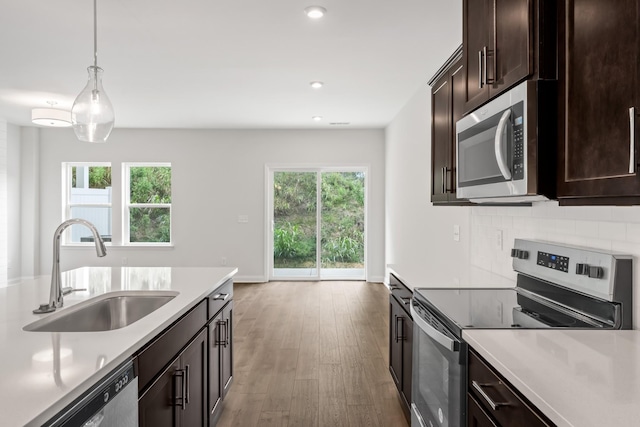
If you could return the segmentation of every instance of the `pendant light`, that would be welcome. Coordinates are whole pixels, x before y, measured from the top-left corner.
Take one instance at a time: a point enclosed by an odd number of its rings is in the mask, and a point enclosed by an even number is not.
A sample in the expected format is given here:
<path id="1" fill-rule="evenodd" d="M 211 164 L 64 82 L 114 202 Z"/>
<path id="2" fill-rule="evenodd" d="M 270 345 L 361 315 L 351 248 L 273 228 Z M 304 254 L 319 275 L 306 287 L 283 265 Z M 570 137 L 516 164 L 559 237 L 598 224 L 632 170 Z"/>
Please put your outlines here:
<path id="1" fill-rule="evenodd" d="M 97 64 L 97 21 L 96 0 L 94 0 L 94 61 L 93 65 L 87 68 L 89 78 L 86 86 L 75 100 L 71 111 L 72 125 L 76 135 L 80 141 L 95 143 L 100 143 L 105 142 L 112 130 L 114 125 L 114 111 L 110 101 L 103 89 L 102 84 L 102 75 L 103 71 Z"/>

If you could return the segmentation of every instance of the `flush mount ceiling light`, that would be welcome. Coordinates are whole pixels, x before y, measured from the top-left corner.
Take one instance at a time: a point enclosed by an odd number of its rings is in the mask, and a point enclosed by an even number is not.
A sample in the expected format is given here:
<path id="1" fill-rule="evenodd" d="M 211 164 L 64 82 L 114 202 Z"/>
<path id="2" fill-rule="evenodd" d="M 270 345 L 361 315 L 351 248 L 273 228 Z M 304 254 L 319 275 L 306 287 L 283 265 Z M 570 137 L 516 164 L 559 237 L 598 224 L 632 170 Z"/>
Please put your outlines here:
<path id="1" fill-rule="evenodd" d="M 96 143 L 105 142 L 112 130 L 114 125 L 114 110 L 102 86 L 102 75 L 103 71 L 97 64 L 97 15 L 96 0 L 94 0 L 94 61 L 93 65 L 87 68 L 89 79 L 85 87 L 76 99 L 71 110 L 72 120 L 72 124 L 77 137 L 80 141 Z"/>
<path id="2" fill-rule="evenodd" d="M 326 14 L 327 10 L 324 7 L 318 6 L 310 6 L 304 9 L 305 14 L 310 18 L 315 19 L 323 18 L 322 17 Z"/>
<path id="3" fill-rule="evenodd" d="M 323 87 L 324 83 L 320 81 L 312 81 L 311 83 L 310 81 L 310 86 L 314 89 L 319 89 Z"/>
<path id="4" fill-rule="evenodd" d="M 34 108 L 32 111 L 32 123 L 43 126 L 56 127 L 67 127 L 71 126 L 71 112 L 53 108 Z M 52 107 L 57 104 L 55 101 L 46 101 Z"/>
<path id="5" fill-rule="evenodd" d="M 321 116 L 313 116 L 312 119 L 317 122 L 321 121 L 324 118 Z"/>

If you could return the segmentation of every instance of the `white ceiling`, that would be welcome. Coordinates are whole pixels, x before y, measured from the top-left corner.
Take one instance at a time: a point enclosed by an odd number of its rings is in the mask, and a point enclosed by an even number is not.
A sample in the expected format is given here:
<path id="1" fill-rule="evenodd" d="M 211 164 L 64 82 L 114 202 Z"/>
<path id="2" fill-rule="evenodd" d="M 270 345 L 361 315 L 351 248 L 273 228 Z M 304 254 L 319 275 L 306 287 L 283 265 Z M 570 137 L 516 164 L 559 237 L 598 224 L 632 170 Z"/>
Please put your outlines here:
<path id="1" fill-rule="evenodd" d="M 116 128 L 336 128 L 331 122 L 350 122 L 349 128 L 384 128 L 461 42 L 461 0 L 443 0 L 98 0 L 98 65 L 104 69 L 103 84 L 116 112 Z M 74 99 L 87 82 L 86 68 L 93 61 L 93 0 L 2 0 L 0 8 L 0 118 L 19 125 L 30 125 L 31 108 L 46 107 L 49 100 L 57 101 L 59 108 L 70 109 Z M 302 10 L 313 3 L 325 7 L 329 13 L 321 20 L 310 20 Z M 325 82 L 324 88 L 314 91 L 308 84 L 315 79 Z M 325 119 L 317 123 L 310 119 L 317 114 Z"/>

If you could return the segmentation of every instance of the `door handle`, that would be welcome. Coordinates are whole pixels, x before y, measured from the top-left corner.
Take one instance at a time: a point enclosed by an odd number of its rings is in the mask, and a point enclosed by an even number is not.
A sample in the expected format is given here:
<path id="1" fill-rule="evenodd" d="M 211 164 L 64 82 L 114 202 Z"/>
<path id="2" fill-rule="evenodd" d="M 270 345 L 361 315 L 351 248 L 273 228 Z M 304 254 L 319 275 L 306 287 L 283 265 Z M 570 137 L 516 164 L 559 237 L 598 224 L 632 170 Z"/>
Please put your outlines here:
<path id="1" fill-rule="evenodd" d="M 484 81 L 484 85 L 488 84 L 487 62 L 488 51 L 487 46 L 484 46 L 483 49 L 483 67 Z"/>
<path id="2" fill-rule="evenodd" d="M 441 171 L 442 185 L 442 193 L 446 193 L 446 167 L 443 167 Z"/>
<path id="3" fill-rule="evenodd" d="M 478 53 L 478 79 L 479 81 L 478 88 L 481 89 L 483 88 L 483 70 L 482 72 L 483 66 L 483 50 L 479 50 Z"/>
<path id="4" fill-rule="evenodd" d="M 230 341 L 230 335 L 229 331 L 230 325 L 230 319 L 226 319 L 228 320 L 225 320 L 225 341 L 224 346 L 225 348 L 229 345 Z"/>
<path id="5" fill-rule="evenodd" d="M 177 369 L 173 375 L 174 381 L 180 378 L 181 384 L 180 386 L 181 394 L 180 396 L 174 396 L 174 405 L 180 406 L 182 410 L 185 410 L 186 405 L 185 398 L 185 371 L 182 369 Z M 175 381 L 174 384 L 175 387 Z"/>
<path id="6" fill-rule="evenodd" d="M 226 341 L 221 338 L 223 327 L 225 327 L 225 336 L 226 334 L 226 321 L 222 320 L 217 322 L 218 328 L 218 332 L 216 341 L 216 345 L 220 345 L 224 346 Z"/>
<path id="7" fill-rule="evenodd" d="M 635 119 L 636 115 L 635 111 L 635 107 L 631 107 L 629 110 L 630 139 L 629 154 L 629 168 L 628 172 L 631 174 L 635 173 L 636 166 L 635 157 Z"/>
<path id="8" fill-rule="evenodd" d="M 396 333 L 395 342 L 398 343 L 399 341 L 404 340 L 404 331 L 402 331 L 402 335 L 401 336 L 398 332 L 398 320 L 403 325 L 404 320 L 403 317 L 399 316 L 397 316 L 396 319 L 396 326 L 395 324 Z M 402 325 L 402 329 L 404 329 L 403 327 Z"/>
<path id="9" fill-rule="evenodd" d="M 505 180 L 510 180 L 512 176 L 508 166 L 506 162 L 505 155 L 502 148 L 502 135 L 504 132 L 509 118 L 511 113 L 511 109 L 507 109 L 503 114 L 497 126 L 494 144 L 494 148 L 496 160 L 501 173 Z"/>
<path id="10" fill-rule="evenodd" d="M 482 388 L 483 387 L 493 386 L 493 384 L 480 384 L 474 380 L 472 382 L 472 386 L 482 397 L 491 407 L 494 411 L 498 410 L 501 406 L 509 406 L 509 403 L 505 402 L 496 402 L 488 396 Z"/>
<path id="11" fill-rule="evenodd" d="M 187 364 L 185 367 L 185 374 L 186 380 L 183 382 L 187 385 L 185 385 L 185 398 L 186 404 L 188 404 L 190 399 L 190 369 L 189 371 L 190 366 Z"/>

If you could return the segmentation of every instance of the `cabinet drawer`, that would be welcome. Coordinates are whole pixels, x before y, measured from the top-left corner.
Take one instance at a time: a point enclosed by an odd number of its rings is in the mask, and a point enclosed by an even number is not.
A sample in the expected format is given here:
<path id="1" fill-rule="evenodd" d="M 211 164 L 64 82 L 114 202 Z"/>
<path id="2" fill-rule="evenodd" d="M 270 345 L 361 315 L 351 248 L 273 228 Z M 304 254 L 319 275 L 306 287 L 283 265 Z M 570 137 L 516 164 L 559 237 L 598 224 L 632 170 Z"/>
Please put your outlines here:
<path id="1" fill-rule="evenodd" d="M 207 297 L 208 303 L 208 319 L 210 319 L 216 315 L 224 306 L 225 304 L 233 299 L 233 283 L 232 279 L 230 279 L 220 286 L 213 292 Z"/>
<path id="2" fill-rule="evenodd" d="M 469 369 L 468 373 L 469 383 L 469 392 L 486 412 L 500 425 L 514 427 L 546 427 L 554 425 L 535 410 L 533 406 L 516 392 L 514 388 L 508 383 L 476 354 L 470 350 L 469 355 Z"/>
<path id="3" fill-rule="evenodd" d="M 139 391 L 142 392 L 145 388 L 154 378 L 158 374 L 162 372 L 164 367 L 174 358 L 205 325 L 207 320 L 207 300 L 203 300 L 199 304 L 166 330 L 138 355 L 139 385 Z"/>
<path id="4" fill-rule="evenodd" d="M 409 302 L 413 294 L 411 290 L 405 285 L 395 276 L 392 274 L 390 274 L 390 285 L 391 293 L 399 302 L 403 304 L 406 311 L 410 310 L 409 309 Z"/>

